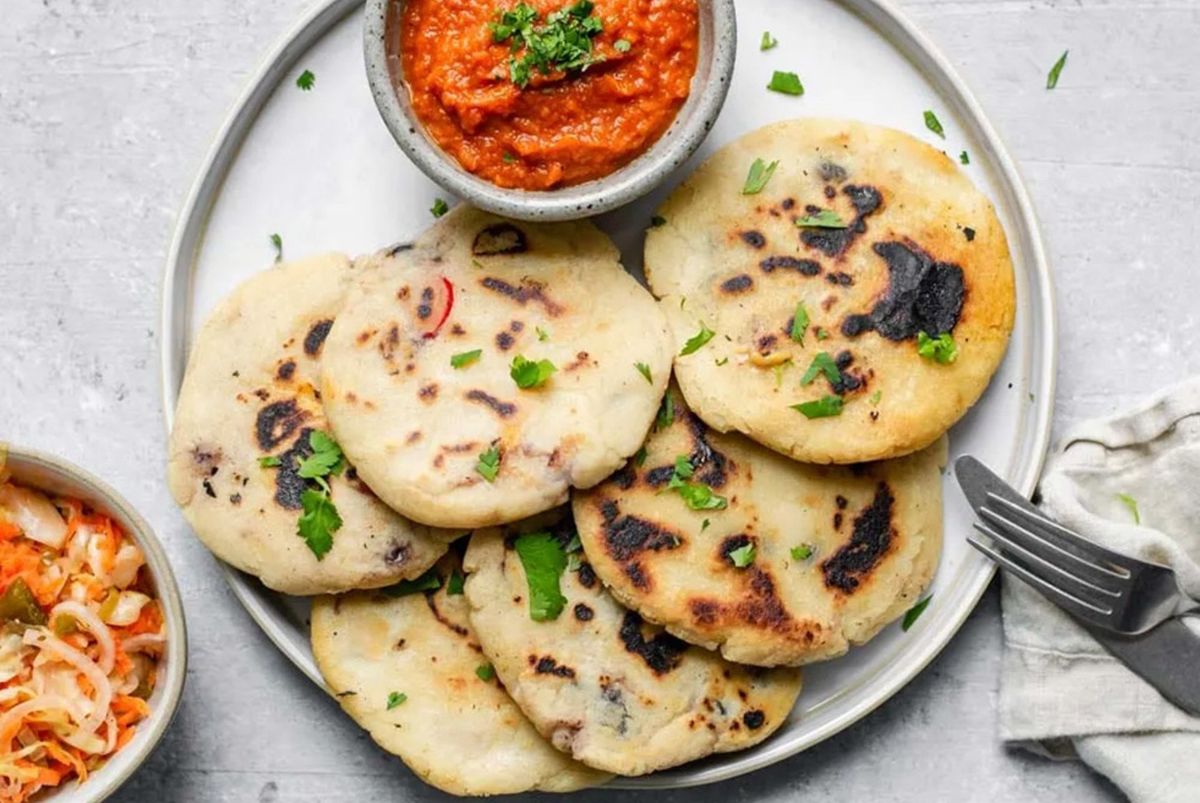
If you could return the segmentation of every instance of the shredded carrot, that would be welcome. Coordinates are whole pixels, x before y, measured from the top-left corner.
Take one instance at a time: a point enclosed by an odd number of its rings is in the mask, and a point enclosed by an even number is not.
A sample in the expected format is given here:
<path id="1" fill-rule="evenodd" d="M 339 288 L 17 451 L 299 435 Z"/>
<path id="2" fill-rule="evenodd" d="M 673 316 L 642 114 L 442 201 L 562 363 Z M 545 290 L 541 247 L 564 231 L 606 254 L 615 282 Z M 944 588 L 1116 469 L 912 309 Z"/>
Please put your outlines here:
<path id="1" fill-rule="evenodd" d="M 0 540 L 11 540 L 21 535 L 22 531 L 15 523 L 7 521 L 0 516 Z"/>
<path id="2" fill-rule="evenodd" d="M 163 623 L 162 613 L 157 602 L 152 600 L 143 607 L 139 614 L 139 618 L 123 631 L 130 636 L 146 633 L 156 634 L 161 632 Z"/>

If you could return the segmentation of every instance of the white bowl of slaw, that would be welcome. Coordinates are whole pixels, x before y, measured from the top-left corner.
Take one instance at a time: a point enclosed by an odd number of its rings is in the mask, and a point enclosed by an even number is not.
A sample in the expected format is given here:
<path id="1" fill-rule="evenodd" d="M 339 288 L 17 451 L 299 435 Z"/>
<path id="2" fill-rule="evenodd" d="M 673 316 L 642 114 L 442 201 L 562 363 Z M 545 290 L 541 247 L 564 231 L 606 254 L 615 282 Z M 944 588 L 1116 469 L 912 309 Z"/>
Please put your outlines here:
<path id="1" fill-rule="evenodd" d="M 118 494 L 100 479 L 66 461 L 41 452 L 14 447 L 0 442 L 0 468 L 17 484 L 53 495 L 76 498 L 113 519 L 141 550 L 162 615 L 166 633 L 166 644 L 157 666 L 155 686 L 147 701 L 151 713 L 138 724 L 133 738 L 110 757 L 82 783 L 69 779 L 58 787 L 35 795 L 32 800 L 38 803 L 97 803 L 106 799 L 131 777 L 151 753 L 171 723 L 182 695 L 186 671 L 187 649 L 185 616 L 176 581 L 165 552 L 147 522 Z"/>

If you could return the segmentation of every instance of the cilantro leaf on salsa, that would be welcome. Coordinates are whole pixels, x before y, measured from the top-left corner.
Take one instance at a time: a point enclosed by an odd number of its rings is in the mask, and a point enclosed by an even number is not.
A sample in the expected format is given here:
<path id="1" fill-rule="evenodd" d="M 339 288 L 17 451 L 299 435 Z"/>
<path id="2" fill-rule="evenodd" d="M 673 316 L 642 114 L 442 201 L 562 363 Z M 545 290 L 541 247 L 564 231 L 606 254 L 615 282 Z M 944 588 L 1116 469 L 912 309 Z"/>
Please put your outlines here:
<path id="1" fill-rule="evenodd" d="M 615 51 L 623 53 L 628 52 L 631 48 L 631 43 L 625 39 L 617 39 L 613 45 Z"/>
<path id="2" fill-rule="evenodd" d="M 593 16 L 594 3 L 589 0 L 580 0 L 572 5 L 549 14 L 542 25 L 535 26 L 539 18 L 537 10 L 522 2 L 512 9 L 501 11 L 490 25 L 493 43 L 510 42 L 509 70 L 511 82 L 522 88 L 528 85 L 534 70 L 543 75 L 558 71 L 570 74 L 584 71 L 593 64 L 605 61 L 603 56 L 593 55 L 593 39 L 604 30 L 600 18 Z M 614 46 L 619 52 L 628 51 L 629 43 L 625 40 L 619 40 Z"/>
<path id="3" fill-rule="evenodd" d="M 333 546 L 333 535 L 342 525 L 342 520 L 328 494 L 322 490 L 307 487 L 301 495 L 302 514 L 298 520 L 297 532 L 319 561 L 323 558 Z"/>
<path id="4" fill-rule="evenodd" d="M 819 399 L 792 405 L 792 408 L 802 413 L 806 418 L 811 419 L 837 416 L 842 414 L 844 402 L 841 397 L 833 395 L 827 395 Z"/>
<path id="5" fill-rule="evenodd" d="M 704 323 L 701 323 L 701 328 L 699 332 L 687 340 L 680 352 L 680 356 L 685 356 L 693 353 L 697 351 L 713 338 L 715 332 L 708 329 Z"/>
<path id="6" fill-rule="evenodd" d="M 817 213 L 807 215 L 796 220 L 795 225 L 799 227 L 833 228 L 842 229 L 847 228 L 848 224 L 835 212 L 831 210 L 820 209 Z"/>
<path id="7" fill-rule="evenodd" d="M 954 363 L 958 356 L 958 347 L 952 336 L 948 333 L 942 333 L 935 338 L 931 337 L 924 331 L 919 331 L 917 339 L 917 349 L 919 356 L 925 359 L 934 361 L 944 365 Z"/>
<path id="8" fill-rule="evenodd" d="M 771 178 L 778 165 L 778 160 L 766 164 L 762 158 L 756 158 L 750 168 L 741 193 L 746 195 L 759 194 Z"/>
<path id="9" fill-rule="evenodd" d="M 520 535 L 515 541 L 514 547 L 524 569 L 529 593 L 529 610 L 531 619 L 535 621 L 548 621 L 556 619 L 560 615 L 567 600 L 561 593 L 560 578 L 567 565 L 566 553 L 559 541 L 550 532 L 537 532 Z"/>
<path id="10" fill-rule="evenodd" d="M 780 93 L 795 96 L 799 96 L 804 94 L 804 88 L 797 74 L 793 72 L 778 71 L 774 71 L 771 79 L 767 87 L 770 90 Z"/>
<path id="11" fill-rule="evenodd" d="M 556 372 L 556 367 L 548 360 L 544 359 L 536 361 L 529 360 L 521 355 L 515 355 L 510 367 L 510 375 L 520 389 L 533 389 L 541 386 L 550 379 L 551 375 Z"/>
<path id="12" fill-rule="evenodd" d="M 450 359 L 450 363 L 453 368 L 462 368 L 479 360 L 482 353 L 481 349 L 473 350 L 452 355 Z"/>

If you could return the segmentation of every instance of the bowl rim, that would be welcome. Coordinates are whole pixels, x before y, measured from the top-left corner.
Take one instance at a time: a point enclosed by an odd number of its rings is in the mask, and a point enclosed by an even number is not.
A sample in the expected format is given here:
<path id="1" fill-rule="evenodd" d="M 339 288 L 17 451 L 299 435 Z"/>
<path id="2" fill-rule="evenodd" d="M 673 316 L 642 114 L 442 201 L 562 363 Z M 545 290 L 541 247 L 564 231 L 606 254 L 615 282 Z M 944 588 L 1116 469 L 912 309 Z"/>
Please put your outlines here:
<path id="1" fill-rule="evenodd" d="M 177 582 L 165 550 L 150 525 L 122 495 L 94 474 L 64 459 L 40 450 L 26 448 L 0 441 L 0 464 L 11 469 L 18 466 L 39 469 L 63 481 L 63 485 L 78 486 L 79 495 L 99 503 L 120 521 L 128 534 L 142 550 L 151 573 L 167 629 L 167 660 L 161 665 L 166 669 L 159 676 L 160 699 L 145 724 L 131 742 L 108 759 L 103 766 L 82 783 L 60 787 L 45 798 L 47 802 L 57 800 L 62 793 L 75 793 L 64 798 L 74 803 L 100 803 L 119 789 L 145 762 L 155 749 L 176 716 L 184 689 L 188 656 L 185 614 Z"/>
<path id="2" fill-rule="evenodd" d="M 390 133 L 407 157 L 430 179 L 449 192 L 486 211 L 516 219 L 558 221 L 591 217 L 624 205 L 653 190 L 674 170 L 684 164 L 708 135 L 722 109 L 730 87 L 736 57 L 737 35 L 735 0 L 696 0 L 700 13 L 711 19 L 711 45 L 705 78 L 694 87 L 668 129 L 634 159 L 601 178 L 561 188 L 542 191 L 500 187 L 465 170 L 428 137 L 420 120 L 401 102 L 388 67 L 387 24 L 388 9 L 407 0 L 366 0 L 363 40 L 365 66 L 370 90 L 380 115 Z M 692 96 L 696 98 L 694 107 L 686 107 Z M 699 63 L 693 81 L 704 65 Z M 687 109 L 687 119 L 679 116 Z"/>

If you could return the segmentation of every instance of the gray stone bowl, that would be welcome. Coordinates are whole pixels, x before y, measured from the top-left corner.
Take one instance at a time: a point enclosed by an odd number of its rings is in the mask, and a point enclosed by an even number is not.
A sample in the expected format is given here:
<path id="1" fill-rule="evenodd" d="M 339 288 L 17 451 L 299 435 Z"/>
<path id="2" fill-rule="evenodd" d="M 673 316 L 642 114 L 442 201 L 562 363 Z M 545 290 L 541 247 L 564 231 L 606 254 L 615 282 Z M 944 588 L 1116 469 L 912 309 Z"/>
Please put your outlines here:
<path id="1" fill-rule="evenodd" d="M 507 217 L 525 220 L 568 220 L 591 216 L 619 207 L 649 192 L 695 151 L 707 134 L 723 106 L 733 72 L 736 48 L 736 18 L 733 0 L 700 0 L 699 54 L 689 96 L 666 132 L 645 153 L 603 178 L 563 188 L 541 191 L 502 188 L 464 170 L 453 157 L 445 153 L 427 134 L 411 108 L 407 92 L 396 89 L 404 83 L 400 56 L 388 52 L 388 34 L 398 23 L 404 0 L 366 0 L 364 42 L 366 70 L 373 97 L 384 121 L 399 146 L 424 173 L 449 192 L 478 207 Z"/>

